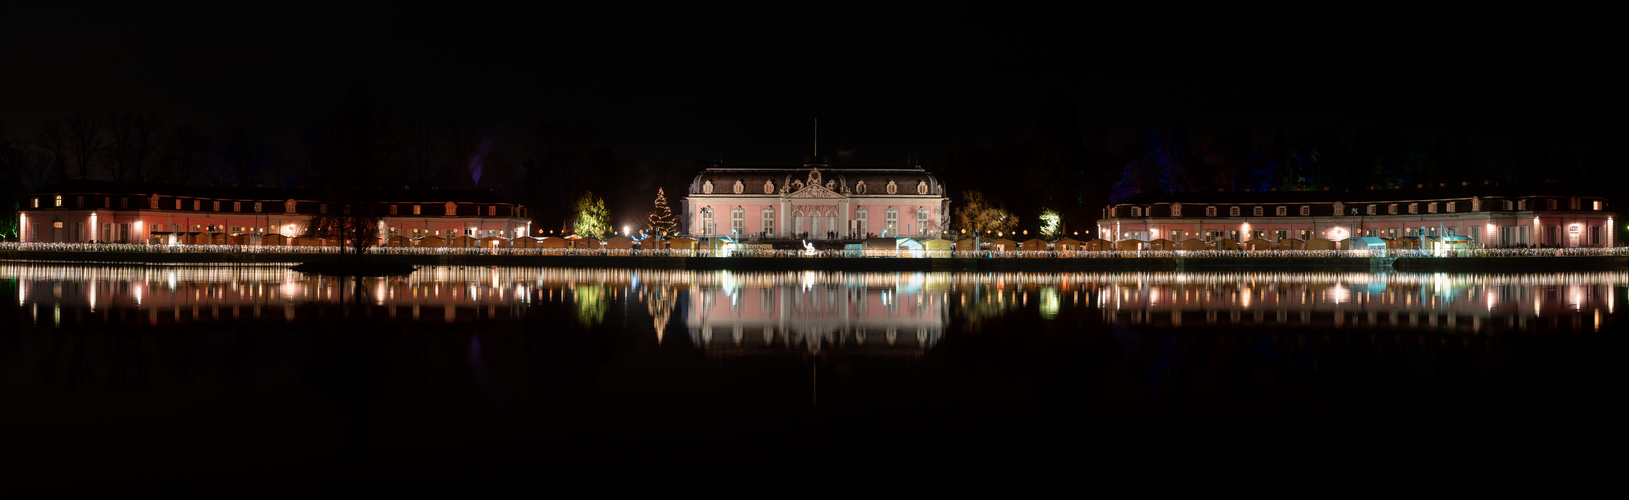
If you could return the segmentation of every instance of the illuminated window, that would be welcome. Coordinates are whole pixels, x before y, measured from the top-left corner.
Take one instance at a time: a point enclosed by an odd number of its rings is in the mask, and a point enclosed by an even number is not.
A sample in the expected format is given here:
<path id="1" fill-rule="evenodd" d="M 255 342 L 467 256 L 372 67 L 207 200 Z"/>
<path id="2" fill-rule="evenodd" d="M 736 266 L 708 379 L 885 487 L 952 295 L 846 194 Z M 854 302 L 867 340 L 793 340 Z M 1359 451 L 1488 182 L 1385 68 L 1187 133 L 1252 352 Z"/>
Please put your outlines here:
<path id="1" fill-rule="evenodd" d="M 928 210 L 924 207 L 919 207 L 916 212 L 916 217 L 917 235 L 926 235 L 930 226 Z"/>
<path id="2" fill-rule="evenodd" d="M 1455 213 L 1456 209 L 1457 202 L 1452 201 L 1444 203 L 1446 212 L 1451 213 Z"/>
<path id="3" fill-rule="evenodd" d="M 700 212 L 701 218 L 701 234 L 714 234 L 715 223 L 713 210 L 709 207 L 703 207 Z"/>
<path id="4" fill-rule="evenodd" d="M 421 206 L 417 205 L 413 205 L 413 214 L 416 215 L 421 215 Z"/>
<path id="5" fill-rule="evenodd" d="M 40 203 L 39 198 L 34 198 L 32 202 L 32 204 L 33 208 L 39 208 Z"/>
<path id="6" fill-rule="evenodd" d="M 762 230 L 765 235 L 775 235 L 775 212 L 773 208 L 766 208 L 761 211 L 762 225 Z M 766 191 L 773 188 L 766 183 Z"/>
<path id="7" fill-rule="evenodd" d="M 1592 201 L 1592 205 L 1593 209 L 1597 211 L 1601 210 L 1601 201 L 1596 200 L 1598 201 Z"/>
<path id="8" fill-rule="evenodd" d="M 1437 213 L 1437 203 L 1433 202 L 1428 204 L 1427 208 L 1428 213 Z"/>
<path id="9" fill-rule="evenodd" d="M 731 210 L 731 222 L 732 234 L 740 235 L 745 233 L 745 210 L 739 206 Z"/>
<path id="10" fill-rule="evenodd" d="M 867 235 L 868 215 L 868 210 L 862 207 L 856 210 L 855 215 L 855 231 L 857 236 L 863 236 Z"/>
<path id="11" fill-rule="evenodd" d="M 492 206 L 488 206 L 488 216 L 496 216 L 496 207 L 497 206 L 493 205 Z"/>
<path id="12" fill-rule="evenodd" d="M 1518 200 L 1517 203 L 1517 210 L 1527 210 L 1525 200 Z"/>
<path id="13" fill-rule="evenodd" d="M 897 234 L 898 212 L 896 208 L 890 207 L 885 211 L 885 230 L 890 237 Z"/>
<path id="14" fill-rule="evenodd" d="M 175 209 L 177 210 L 181 210 L 182 208 L 182 200 L 176 198 L 175 203 Z"/>
<path id="15" fill-rule="evenodd" d="M 1410 203 L 1408 206 L 1408 214 L 1418 214 L 1418 203 Z"/>
<path id="16" fill-rule="evenodd" d="M 398 211 L 398 206 L 394 204 L 390 205 L 389 210 L 390 215 L 397 215 Z"/>
<path id="17" fill-rule="evenodd" d="M 55 198 L 55 207 L 62 207 L 62 196 L 60 195 L 56 195 Z"/>

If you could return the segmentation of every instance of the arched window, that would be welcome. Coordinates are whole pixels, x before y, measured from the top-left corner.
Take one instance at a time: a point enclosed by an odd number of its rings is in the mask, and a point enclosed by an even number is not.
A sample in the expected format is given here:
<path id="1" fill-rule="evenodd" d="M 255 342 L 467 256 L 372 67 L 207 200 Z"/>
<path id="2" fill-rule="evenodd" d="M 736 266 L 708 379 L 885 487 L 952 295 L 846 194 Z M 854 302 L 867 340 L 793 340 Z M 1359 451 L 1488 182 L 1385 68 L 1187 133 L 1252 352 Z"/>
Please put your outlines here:
<path id="1" fill-rule="evenodd" d="M 762 210 L 761 216 L 762 218 L 762 230 L 765 235 L 775 235 L 775 211 L 772 207 L 767 207 Z"/>
<path id="2" fill-rule="evenodd" d="M 923 195 L 927 194 L 928 190 L 927 185 L 925 181 L 919 181 L 917 188 L 917 192 L 919 195 Z"/>
<path id="3" fill-rule="evenodd" d="M 701 234 L 714 234 L 715 223 L 713 210 L 709 207 L 703 207 L 700 212 L 701 220 L 701 225 L 700 230 Z"/>
<path id="4" fill-rule="evenodd" d="M 732 190 L 734 194 L 742 194 L 744 191 L 744 185 L 742 181 L 738 180 L 733 184 Z"/>
<path id="5" fill-rule="evenodd" d="M 866 191 L 866 183 L 862 180 L 857 182 L 854 189 L 857 194 L 864 194 Z"/>
<path id="6" fill-rule="evenodd" d="M 1171 216 L 1176 217 L 1180 217 L 1182 214 L 1182 203 L 1173 203 L 1171 206 Z"/>
<path id="7" fill-rule="evenodd" d="M 713 191 L 713 187 L 712 182 L 710 180 L 703 182 L 702 189 L 702 194 L 711 194 Z"/>
<path id="8" fill-rule="evenodd" d="M 62 207 L 62 203 L 63 203 L 61 195 L 56 195 L 55 198 L 55 207 Z"/>
<path id="9" fill-rule="evenodd" d="M 893 236 L 897 234 L 898 230 L 897 226 L 898 222 L 898 213 L 897 209 L 893 207 L 889 207 L 885 212 L 885 224 L 884 228 L 888 236 Z"/>
<path id="10" fill-rule="evenodd" d="M 766 180 L 764 184 L 763 190 L 764 194 L 774 194 L 774 185 L 772 180 Z"/>
<path id="11" fill-rule="evenodd" d="M 930 225 L 928 208 L 923 207 L 919 207 L 916 212 L 916 234 L 921 235 L 925 235 L 929 234 Z"/>
<path id="12" fill-rule="evenodd" d="M 894 180 L 890 180 L 886 187 L 886 191 L 888 195 L 897 194 L 898 188 Z"/>
<path id="13" fill-rule="evenodd" d="M 739 236 L 745 233 L 745 210 L 739 206 L 731 210 L 731 226 L 732 234 Z"/>

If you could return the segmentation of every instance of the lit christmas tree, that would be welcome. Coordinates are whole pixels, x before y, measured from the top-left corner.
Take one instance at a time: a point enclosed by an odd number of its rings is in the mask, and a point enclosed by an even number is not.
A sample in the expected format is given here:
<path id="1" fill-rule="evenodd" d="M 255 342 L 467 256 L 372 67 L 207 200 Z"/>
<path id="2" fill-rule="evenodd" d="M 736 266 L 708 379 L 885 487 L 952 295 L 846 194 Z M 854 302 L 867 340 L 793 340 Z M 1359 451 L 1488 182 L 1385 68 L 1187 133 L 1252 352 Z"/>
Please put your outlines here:
<path id="1" fill-rule="evenodd" d="M 649 216 L 649 227 L 651 235 L 656 237 L 667 238 L 676 235 L 675 229 L 677 225 L 663 191 L 660 187 L 654 203 L 655 209 Z"/>

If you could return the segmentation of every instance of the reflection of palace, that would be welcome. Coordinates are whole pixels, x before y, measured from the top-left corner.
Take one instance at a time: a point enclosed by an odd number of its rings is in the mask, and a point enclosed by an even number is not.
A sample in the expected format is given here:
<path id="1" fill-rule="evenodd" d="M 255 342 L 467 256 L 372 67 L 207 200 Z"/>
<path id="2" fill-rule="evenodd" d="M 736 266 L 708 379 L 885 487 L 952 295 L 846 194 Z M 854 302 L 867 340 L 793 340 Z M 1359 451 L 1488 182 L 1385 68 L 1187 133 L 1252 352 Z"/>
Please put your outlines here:
<path id="1" fill-rule="evenodd" d="M 1225 324 L 1254 327 L 1316 328 L 1420 329 L 1462 332 L 1519 331 L 1537 328 L 1552 330 L 1595 330 L 1615 308 L 1615 288 L 1629 284 L 1629 273 L 1582 273 L 1527 275 L 1425 275 L 1338 273 L 1245 273 L 1237 274 L 1141 274 L 1129 279 L 1087 284 L 1084 299 L 1098 306 L 1107 320 L 1176 328 Z"/>
<path id="2" fill-rule="evenodd" d="M 885 274 L 857 275 L 807 273 L 800 281 L 774 283 L 755 280 L 728 280 L 713 285 L 690 288 L 690 308 L 686 323 L 694 342 L 712 354 L 722 356 L 761 354 L 799 349 L 818 355 L 823 349 L 836 349 L 844 353 L 920 355 L 942 338 L 949 313 L 944 293 L 932 293 L 922 274 L 904 275 Z M 780 272 L 770 277 L 784 277 Z"/>

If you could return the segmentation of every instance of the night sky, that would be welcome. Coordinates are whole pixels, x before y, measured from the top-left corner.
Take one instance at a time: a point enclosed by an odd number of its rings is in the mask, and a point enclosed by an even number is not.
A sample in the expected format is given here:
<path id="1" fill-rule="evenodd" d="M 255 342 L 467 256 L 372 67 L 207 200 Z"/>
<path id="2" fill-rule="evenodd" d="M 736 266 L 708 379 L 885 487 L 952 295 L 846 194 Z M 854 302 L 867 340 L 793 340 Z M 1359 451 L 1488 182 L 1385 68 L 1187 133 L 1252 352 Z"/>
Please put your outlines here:
<path id="1" fill-rule="evenodd" d="M 821 119 L 820 152 L 865 167 L 904 165 L 912 156 L 930 164 L 970 138 L 982 144 L 1030 133 L 1049 95 L 1066 96 L 1083 130 L 1114 144 L 1156 127 L 1180 125 L 1199 138 L 1244 126 L 1262 141 L 1276 132 L 1316 128 L 1339 134 L 1366 127 L 1391 128 L 1424 141 L 1444 136 L 1482 148 L 1484 157 L 1499 159 L 1510 144 L 1535 145 L 1588 161 L 1616 149 L 1624 133 L 1625 45 L 1606 12 L 1420 10 L 1102 9 L 1079 13 L 1039 6 L 1018 9 L 952 8 L 902 15 L 879 8 L 811 4 L 750 9 L 469 9 L 275 8 L 235 11 L 119 7 L 20 12 L 0 20 L 6 77 L 0 80 L 0 120 L 13 140 L 25 139 L 43 121 L 75 112 L 152 112 L 167 124 L 191 123 L 207 130 L 239 125 L 270 142 L 295 143 L 307 126 L 343 108 L 355 87 L 389 114 L 463 124 L 518 162 L 536 122 L 543 120 L 588 124 L 614 153 L 634 164 L 723 158 L 727 165 L 790 166 L 811 152 L 811 119 Z"/>

